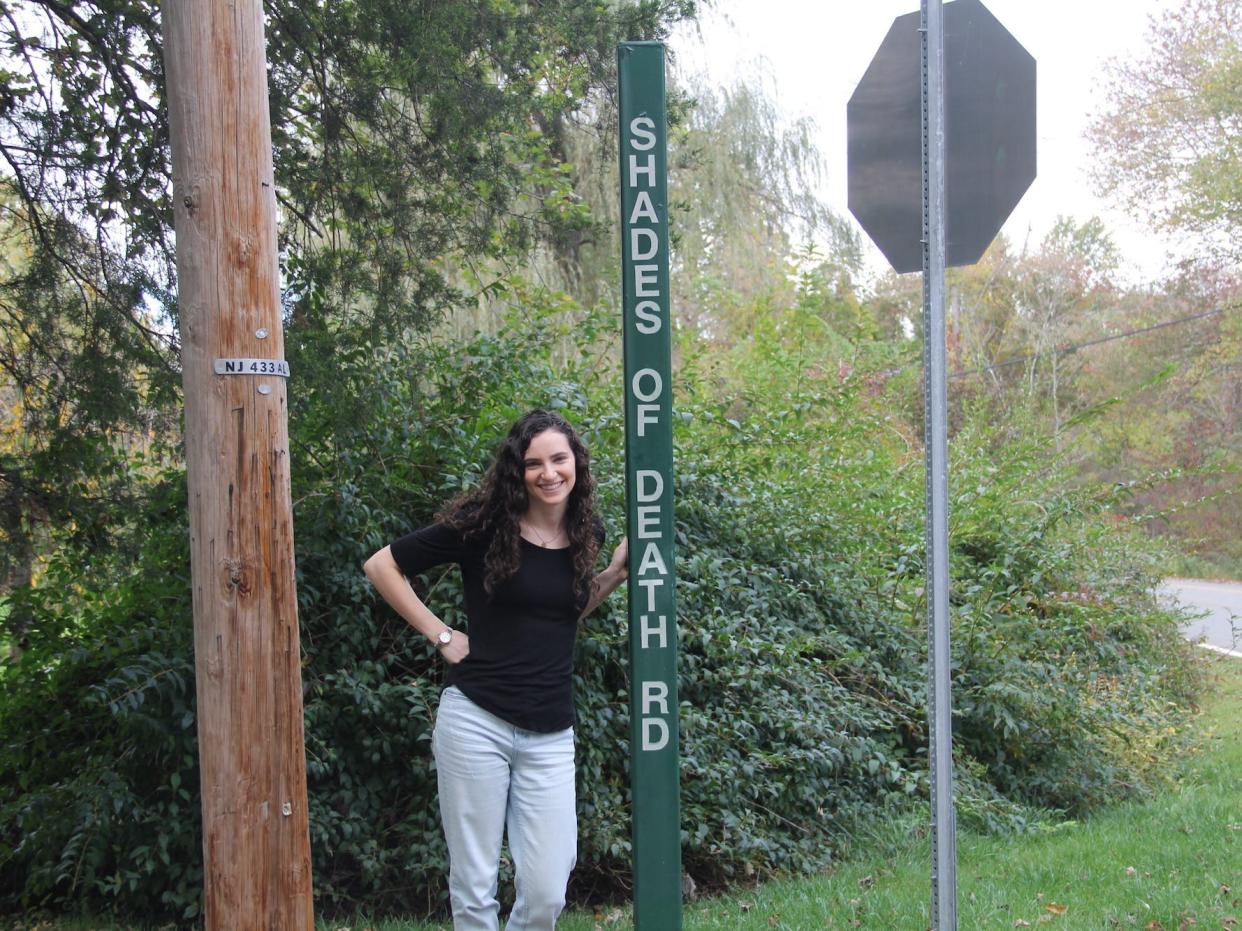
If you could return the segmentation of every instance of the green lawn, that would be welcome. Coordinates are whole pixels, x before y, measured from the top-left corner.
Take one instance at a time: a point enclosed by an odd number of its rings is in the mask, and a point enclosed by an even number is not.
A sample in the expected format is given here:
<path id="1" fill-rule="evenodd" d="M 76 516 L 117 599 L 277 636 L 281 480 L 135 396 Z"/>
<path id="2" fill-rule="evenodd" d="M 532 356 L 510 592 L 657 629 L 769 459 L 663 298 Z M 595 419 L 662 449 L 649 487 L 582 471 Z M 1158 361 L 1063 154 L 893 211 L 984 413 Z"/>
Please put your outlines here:
<path id="1" fill-rule="evenodd" d="M 962 832 L 958 839 L 958 916 L 960 929 L 1040 928 L 1057 929 L 1139 929 L 1143 931 L 1242 930 L 1242 661 L 1210 654 L 1214 683 L 1200 718 L 1203 739 L 1168 792 L 1152 800 L 1117 807 L 1084 822 L 1067 824 L 1039 836 L 981 837 Z M 852 928 L 898 931 L 929 928 L 929 853 L 926 838 L 868 854 L 865 850 L 826 876 L 773 882 L 729 897 L 688 902 L 683 919 L 686 931 Z M 557 927 L 563 931 L 619 931 L 633 926 L 628 908 L 566 914 Z M 377 922 L 320 922 L 322 931 L 449 931 L 449 923 Z"/>
<path id="2" fill-rule="evenodd" d="M 958 842 L 958 916 L 961 929 L 1052 927 L 1080 929 L 1141 928 L 1151 931 L 1233 927 L 1242 917 L 1242 660 L 1211 656 L 1217 681 L 1202 715 L 1203 740 L 1170 792 L 1150 801 L 1117 807 L 1089 820 L 1036 837 L 980 837 L 961 833 Z M 749 895 L 690 905 L 684 926 L 693 929 L 835 928 L 918 929 L 928 927 L 929 903 L 928 849 L 925 840 L 891 858 L 860 858 L 825 877 L 768 884 Z M 565 927 L 588 930 L 591 921 Z"/>
<path id="3" fill-rule="evenodd" d="M 1147 801 L 1117 807 L 1095 817 L 1036 836 L 981 837 L 962 832 L 958 837 L 959 928 L 1139 929 L 1143 931 L 1242 930 L 1242 660 L 1210 654 L 1213 683 L 1200 718 L 1202 738 L 1167 793 Z M 821 877 L 771 882 L 731 896 L 687 902 L 684 917 L 686 931 L 849 928 L 921 931 L 929 926 L 928 846 L 925 838 L 856 851 L 854 859 Z M 633 926 L 628 908 L 621 907 L 566 914 L 558 926 L 563 931 L 620 931 Z M 448 922 L 319 920 L 318 931 L 449 931 Z M 28 920 L 1 926 L 18 931 L 130 931 L 109 922 Z"/>

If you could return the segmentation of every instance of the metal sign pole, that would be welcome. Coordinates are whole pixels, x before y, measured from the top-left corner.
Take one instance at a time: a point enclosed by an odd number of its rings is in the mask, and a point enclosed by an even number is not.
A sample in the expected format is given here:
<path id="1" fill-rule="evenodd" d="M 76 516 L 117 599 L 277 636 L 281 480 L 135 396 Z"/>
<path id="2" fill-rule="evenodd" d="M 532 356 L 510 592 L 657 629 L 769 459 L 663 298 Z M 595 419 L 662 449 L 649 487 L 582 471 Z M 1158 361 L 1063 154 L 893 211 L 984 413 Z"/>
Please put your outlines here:
<path id="1" fill-rule="evenodd" d="M 664 46 L 658 43 L 636 42 L 619 45 L 620 170 L 626 429 L 626 486 L 629 541 L 629 595 L 631 767 L 635 928 L 639 931 L 678 931 L 682 927 L 679 792 L 679 758 L 674 551 L 672 410 L 667 203 L 666 112 Z"/>
<path id="2" fill-rule="evenodd" d="M 937 931 L 956 931 L 956 858 L 953 780 L 949 626 L 947 393 L 946 384 L 944 291 L 946 246 L 945 201 L 944 41 L 942 0 L 921 0 L 923 166 L 924 382 L 925 398 L 927 595 L 929 644 L 929 719 L 932 831 L 932 926 Z"/>

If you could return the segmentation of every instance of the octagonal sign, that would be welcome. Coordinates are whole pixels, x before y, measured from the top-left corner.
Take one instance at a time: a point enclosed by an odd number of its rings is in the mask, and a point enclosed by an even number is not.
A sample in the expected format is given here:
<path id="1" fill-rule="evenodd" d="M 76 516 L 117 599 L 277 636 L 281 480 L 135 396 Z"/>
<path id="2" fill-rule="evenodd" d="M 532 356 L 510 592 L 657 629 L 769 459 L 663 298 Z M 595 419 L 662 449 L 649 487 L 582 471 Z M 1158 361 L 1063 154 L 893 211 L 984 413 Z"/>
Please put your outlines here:
<path id="1" fill-rule="evenodd" d="M 944 24 L 946 265 L 970 265 L 979 259 L 1036 176 L 1035 60 L 978 0 L 954 0 L 943 7 Z M 921 56 L 918 12 L 896 18 L 847 106 L 848 149 L 848 203 L 852 213 L 898 273 L 922 269 L 922 191 Z"/>

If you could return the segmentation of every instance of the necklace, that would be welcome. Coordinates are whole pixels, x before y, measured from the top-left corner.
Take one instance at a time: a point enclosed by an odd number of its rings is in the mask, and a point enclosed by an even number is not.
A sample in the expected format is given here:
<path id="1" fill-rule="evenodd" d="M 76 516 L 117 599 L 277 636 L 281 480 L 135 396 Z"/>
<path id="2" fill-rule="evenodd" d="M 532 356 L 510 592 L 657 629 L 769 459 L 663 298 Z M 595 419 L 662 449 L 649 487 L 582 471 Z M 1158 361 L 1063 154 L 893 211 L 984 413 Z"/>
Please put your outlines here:
<path id="1" fill-rule="evenodd" d="M 522 521 L 519 528 L 524 529 L 537 538 L 536 542 L 543 548 L 547 548 L 561 538 L 564 530 L 560 529 L 551 537 L 546 539 L 533 525 Z"/>

